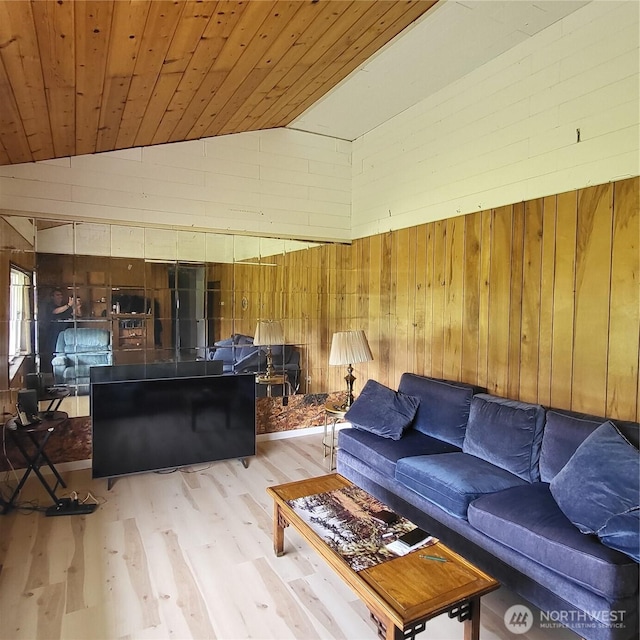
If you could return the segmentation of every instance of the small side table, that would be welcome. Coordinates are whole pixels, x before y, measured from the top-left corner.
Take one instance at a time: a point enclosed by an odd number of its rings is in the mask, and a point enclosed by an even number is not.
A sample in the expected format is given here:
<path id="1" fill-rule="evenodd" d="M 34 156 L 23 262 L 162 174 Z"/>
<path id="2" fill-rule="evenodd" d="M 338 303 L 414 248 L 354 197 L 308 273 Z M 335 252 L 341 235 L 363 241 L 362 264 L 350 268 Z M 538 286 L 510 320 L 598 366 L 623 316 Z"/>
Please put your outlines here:
<path id="1" fill-rule="evenodd" d="M 335 440 L 336 423 L 344 418 L 346 412 L 346 408 L 336 405 L 335 402 L 327 402 L 325 405 L 325 411 L 324 430 L 322 443 L 323 447 L 323 458 L 330 457 L 330 469 L 332 472 L 335 468 L 336 438 Z M 331 424 L 330 433 L 328 433 L 329 421 Z"/>
<path id="2" fill-rule="evenodd" d="M 70 395 L 70 390 L 68 386 L 61 385 L 59 386 L 46 388 L 44 392 L 39 396 L 38 401 L 50 402 L 44 412 L 47 417 L 52 417 L 59 409 L 63 399 Z"/>
<path id="3" fill-rule="evenodd" d="M 256 375 L 256 384 L 266 385 L 267 389 L 267 397 L 272 397 L 272 385 L 281 385 L 286 391 L 286 395 L 292 395 L 292 388 L 286 373 L 284 374 L 277 374 L 270 376 L 262 375 L 260 374 Z"/>
<path id="4" fill-rule="evenodd" d="M 66 489 L 66 484 L 45 452 L 46 446 L 55 429 L 65 425 L 68 420 L 68 413 L 57 411 L 50 416 L 44 412 L 40 413 L 41 421 L 35 424 L 27 426 L 18 426 L 16 418 L 12 418 L 6 423 L 5 428 L 26 462 L 27 467 L 19 483 L 8 501 L 3 506 L 3 513 L 7 513 L 13 507 L 14 503 L 32 471 L 34 472 L 56 505 L 58 500 L 55 491 L 59 485 Z M 39 470 L 43 464 L 48 465 L 57 480 L 52 487 Z M 32 454 L 25 446 L 24 438 L 29 439 L 35 449 Z"/>

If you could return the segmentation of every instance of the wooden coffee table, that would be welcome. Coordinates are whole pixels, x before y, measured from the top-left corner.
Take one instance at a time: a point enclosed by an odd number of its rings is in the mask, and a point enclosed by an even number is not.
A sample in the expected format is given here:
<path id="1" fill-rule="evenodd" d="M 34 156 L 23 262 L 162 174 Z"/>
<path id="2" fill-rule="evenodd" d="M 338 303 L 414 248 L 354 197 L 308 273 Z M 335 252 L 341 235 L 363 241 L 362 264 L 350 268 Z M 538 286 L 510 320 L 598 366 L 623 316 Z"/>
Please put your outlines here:
<path id="1" fill-rule="evenodd" d="M 293 509 L 286 501 L 351 486 L 350 482 L 338 474 L 329 475 L 267 488 L 267 492 L 274 500 L 274 549 L 277 556 L 284 554 L 284 529 L 290 525 L 310 544 L 353 590 L 369 609 L 381 638 L 388 640 L 413 639 L 417 633 L 425 629 L 425 622 L 445 612 L 464 623 L 464 640 L 478 640 L 480 629 L 480 597 L 500 587 L 498 582 L 440 543 L 430 546 L 424 551 L 418 549 L 404 556 L 395 558 L 357 572 L 312 529 Z M 434 561 L 420 557 L 423 553 L 444 558 L 446 562 Z"/>

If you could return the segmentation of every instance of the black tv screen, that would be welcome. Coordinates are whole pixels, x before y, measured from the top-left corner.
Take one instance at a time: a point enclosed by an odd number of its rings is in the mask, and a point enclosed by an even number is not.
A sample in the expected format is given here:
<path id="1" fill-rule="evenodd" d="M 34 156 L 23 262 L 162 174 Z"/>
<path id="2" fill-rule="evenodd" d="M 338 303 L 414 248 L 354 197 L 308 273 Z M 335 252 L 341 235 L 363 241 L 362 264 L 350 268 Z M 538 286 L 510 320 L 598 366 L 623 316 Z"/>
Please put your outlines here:
<path id="1" fill-rule="evenodd" d="M 255 455 L 256 445 L 255 375 L 241 375 L 207 375 L 135 380 L 129 379 L 91 383 L 91 405 L 93 456 L 93 478 L 110 478 L 128 474 L 167 469 L 219 460 Z"/>

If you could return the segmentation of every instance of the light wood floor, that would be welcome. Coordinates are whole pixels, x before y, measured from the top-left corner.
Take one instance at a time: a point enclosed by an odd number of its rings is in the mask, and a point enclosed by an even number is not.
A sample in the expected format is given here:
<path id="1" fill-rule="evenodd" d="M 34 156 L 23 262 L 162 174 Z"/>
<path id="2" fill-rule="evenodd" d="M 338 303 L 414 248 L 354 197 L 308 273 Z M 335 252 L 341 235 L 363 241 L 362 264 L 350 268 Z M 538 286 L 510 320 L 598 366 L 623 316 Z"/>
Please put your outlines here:
<path id="1" fill-rule="evenodd" d="M 65 473 L 69 488 L 84 497 L 89 490 L 103 505 L 89 516 L 45 517 L 42 513 L 0 515 L 0 638 L 5 639 L 214 639 L 376 639 L 376 633 L 365 607 L 290 527 L 285 534 L 285 556 L 276 558 L 272 548 L 272 504 L 265 491 L 267 486 L 326 473 L 319 434 L 264 442 L 246 470 L 236 459 L 171 474 L 150 473 L 119 479 L 109 492 L 104 481 L 92 481 L 88 470 Z M 578 637 L 564 629 L 542 630 L 536 624 L 527 634 L 515 636 L 506 628 L 502 617 L 509 606 L 522 602 L 503 589 L 483 598 L 481 640 L 566 640 Z M 423 640 L 452 640 L 462 637 L 462 624 L 443 615 L 428 623 Z M 37 482 L 30 481 L 21 499 L 37 497 L 45 507 L 50 503 Z"/>

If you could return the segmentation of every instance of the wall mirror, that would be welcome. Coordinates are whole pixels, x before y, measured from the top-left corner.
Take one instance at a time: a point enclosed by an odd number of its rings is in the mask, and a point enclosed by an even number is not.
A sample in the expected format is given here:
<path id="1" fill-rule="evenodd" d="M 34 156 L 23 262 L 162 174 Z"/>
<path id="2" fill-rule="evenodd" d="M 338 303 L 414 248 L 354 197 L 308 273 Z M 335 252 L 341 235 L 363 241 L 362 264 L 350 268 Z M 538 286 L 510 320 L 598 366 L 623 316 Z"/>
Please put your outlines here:
<path id="1" fill-rule="evenodd" d="M 306 304 L 292 302 L 291 290 L 296 288 L 300 274 L 295 272 L 293 255 L 321 247 L 322 243 L 110 224 L 84 223 L 3 216 L 0 234 L 3 268 L 24 273 L 26 279 L 11 281 L 11 297 L 23 304 L 18 323 L 22 340 L 3 358 L 8 364 L 4 388 L 9 391 L 24 388 L 26 375 L 36 373 L 48 383 L 67 384 L 72 392 L 66 407 L 71 415 L 88 415 L 88 366 L 103 364 L 134 364 L 212 359 L 217 343 L 245 336 L 253 337 L 259 319 L 276 319 L 284 325 L 284 344 L 297 353 L 299 372 L 293 382 L 298 393 L 310 392 L 308 371 L 309 344 L 318 340 L 308 336 L 309 319 L 302 310 Z M 10 326 L 11 310 L 6 311 L 2 329 L 15 342 L 16 327 Z M 71 354 L 66 366 L 58 356 L 66 350 Z"/>

